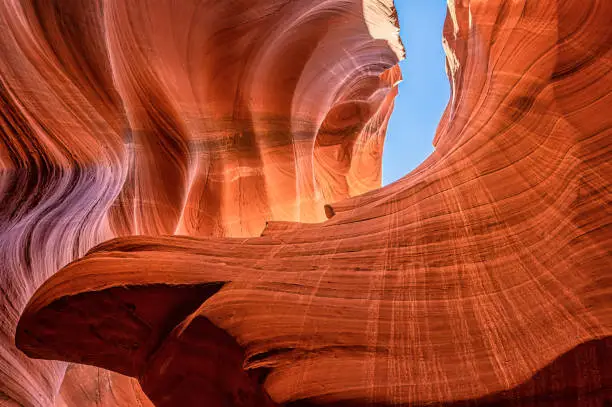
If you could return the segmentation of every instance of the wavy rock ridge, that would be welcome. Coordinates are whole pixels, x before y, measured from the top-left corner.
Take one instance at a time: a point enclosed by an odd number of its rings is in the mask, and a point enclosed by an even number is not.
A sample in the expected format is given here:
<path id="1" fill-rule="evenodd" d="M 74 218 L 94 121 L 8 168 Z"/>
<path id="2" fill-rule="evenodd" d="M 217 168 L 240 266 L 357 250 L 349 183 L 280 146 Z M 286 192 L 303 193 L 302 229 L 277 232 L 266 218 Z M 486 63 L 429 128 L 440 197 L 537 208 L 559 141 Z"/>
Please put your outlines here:
<path id="1" fill-rule="evenodd" d="M 610 207 L 611 170 L 612 34 L 612 3 L 605 0 L 468 0 L 451 2 L 444 34 L 452 96 L 435 138 L 436 151 L 417 169 L 393 185 L 326 206 L 327 221 L 319 224 L 271 222 L 259 238 L 123 237 L 100 245 L 47 280 L 28 303 L 18 325 L 16 343 L 28 356 L 95 365 L 136 378 L 155 405 L 196 405 L 204 399 L 215 405 L 401 405 L 431 403 L 509 405 L 601 405 L 611 397 L 612 381 L 612 233 Z M 321 114 L 322 142 L 315 140 L 314 158 L 334 139 L 335 118 L 345 118 L 342 103 L 337 115 Z M 386 71 L 378 81 L 388 84 L 380 105 L 388 118 L 394 71 Z M 384 42 L 390 62 L 377 72 L 376 79 L 395 62 L 398 49 Z M 146 123 L 146 112 L 155 102 L 126 116 L 135 123 Z M 375 21 L 367 13 L 386 10 L 377 3 L 355 21 Z M 354 3 L 341 2 L 324 15 L 330 18 Z M 307 126 L 295 108 L 286 116 Z M 341 43 L 346 32 L 333 32 L 334 41 Z M 380 32 L 364 23 L 369 38 Z M 312 78 L 302 83 L 309 90 L 318 83 Z M 366 123 L 363 127 L 378 135 L 379 128 Z M 122 101 L 131 94 L 118 85 Z M 285 51 L 286 64 L 298 59 Z M 337 174 L 334 164 L 325 165 L 330 174 Z M 141 221 L 159 225 L 149 215 Z M 128 233 L 149 233 L 145 227 Z M 350 111 L 362 112 L 354 102 Z"/>
<path id="2" fill-rule="evenodd" d="M 268 220 L 315 222 L 325 220 L 324 205 L 380 186 L 380 162 L 384 135 L 400 73 L 395 65 L 402 53 L 391 5 L 381 1 L 242 1 L 229 3 L 214 1 L 57 1 L 8 1 L 0 3 L 0 130 L 0 276 L 2 321 L 0 343 L 0 404 L 34 406 L 51 405 L 64 375 L 65 364 L 40 362 L 27 358 L 13 346 L 16 323 L 30 296 L 49 276 L 99 242 L 118 236 L 178 234 L 196 236 L 258 236 Z M 138 405 L 148 402 L 133 379 L 87 367 L 74 366 L 68 370 L 57 405 Z"/>

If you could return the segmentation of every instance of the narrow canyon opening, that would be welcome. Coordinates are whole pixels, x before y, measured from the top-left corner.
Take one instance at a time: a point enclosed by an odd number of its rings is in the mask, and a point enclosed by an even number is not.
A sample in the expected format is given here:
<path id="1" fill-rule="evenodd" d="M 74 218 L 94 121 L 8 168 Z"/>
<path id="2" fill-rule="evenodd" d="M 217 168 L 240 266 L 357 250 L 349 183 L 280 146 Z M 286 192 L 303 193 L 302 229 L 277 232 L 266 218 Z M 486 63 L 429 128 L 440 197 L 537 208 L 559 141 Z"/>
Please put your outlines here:
<path id="1" fill-rule="evenodd" d="M 442 43 L 442 36 L 444 21 L 447 11 L 447 0 L 402 0 L 395 3 L 400 22 L 400 34 L 406 53 L 405 59 L 400 62 L 403 78 L 399 86 L 399 94 L 395 100 L 394 112 L 391 116 L 385 141 L 383 157 L 383 186 L 394 182 L 414 169 L 429 155 L 433 152 L 432 140 L 450 94 L 449 82 L 445 70 L 445 55 Z"/>

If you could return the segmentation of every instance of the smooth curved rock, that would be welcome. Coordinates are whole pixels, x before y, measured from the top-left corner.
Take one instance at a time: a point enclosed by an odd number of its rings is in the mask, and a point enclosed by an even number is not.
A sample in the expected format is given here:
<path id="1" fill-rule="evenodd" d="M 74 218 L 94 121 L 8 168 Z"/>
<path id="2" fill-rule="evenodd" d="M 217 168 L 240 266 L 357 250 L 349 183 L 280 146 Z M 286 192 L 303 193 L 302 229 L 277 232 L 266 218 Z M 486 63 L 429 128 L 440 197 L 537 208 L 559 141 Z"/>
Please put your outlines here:
<path id="1" fill-rule="evenodd" d="M 29 298 L 48 277 L 98 243 L 116 236 L 174 234 L 198 236 L 258 236 L 268 221 L 324 221 L 324 204 L 380 187 L 382 145 L 400 74 L 396 64 L 402 54 L 391 0 L 261 1 L 203 1 L 42 0 L 10 1 L 0 3 L 0 275 L 2 323 L 0 327 L 0 403 L 34 406 L 51 406 L 63 377 L 66 364 L 29 360 L 13 346 L 16 323 Z M 69 371 L 56 403 L 69 406 L 106 405 L 148 404 L 135 379 L 77 366 Z"/>
<path id="2" fill-rule="evenodd" d="M 227 369 L 219 371 L 220 386 L 206 397 L 221 406 L 229 389 L 234 404 L 260 402 L 294 405 L 415 405 L 431 403 L 499 405 L 601 405 L 611 398 L 610 341 L 612 334 L 612 217 L 610 210 L 612 130 L 612 26 L 612 3 L 606 0 L 451 0 L 444 34 L 452 96 L 435 138 L 436 151 L 417 169 L 390 186 L 324 207 L 329 220 L 319 224 L 269 222 L 259 238 L 123 237 L 100 245 L 47 280 L 28 303 L 17 329 L 16 344 L 31 357 L 89 363 L 138 378 L 154 404 L 195 403 L 188 395 L 202 389 L 189 380 L 207 376 L 217 360 L 211 356 L 211 346 L 229 361 Z M 340 103 L 321 116 L 323 136 L 317 145 L 324 148 L 345 110 L 360 118 L 366 110 L 361 103 Z M 167 314 L 166 301 L 190 312 Z M 201 303 L 194 309 L 191 292 L 212 289 L 201 294 Z M 341 163 L 325 166 L 332 175 L 346 167 Z M 326 163 L 330 156 L 322 148 L 318 161 Z M 185 392 L 159 391 L 179 385 Z M 234 368 L 243 355 L 242 370 Z"/>

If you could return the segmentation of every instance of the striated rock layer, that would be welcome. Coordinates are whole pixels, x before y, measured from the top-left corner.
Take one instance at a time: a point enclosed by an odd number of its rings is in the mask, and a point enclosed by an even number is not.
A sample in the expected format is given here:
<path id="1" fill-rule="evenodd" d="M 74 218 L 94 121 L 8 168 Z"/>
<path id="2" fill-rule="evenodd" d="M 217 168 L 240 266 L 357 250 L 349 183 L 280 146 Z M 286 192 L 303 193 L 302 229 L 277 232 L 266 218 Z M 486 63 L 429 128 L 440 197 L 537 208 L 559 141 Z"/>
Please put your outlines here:
<path id="1" fill-rule="evenodd" d="M 396 62 L 402 56 L 392 2 L 379 0 L 273 1 L 221 1 L 9 0 L 0 3 L 0 289 L 0 405 L 52 406 L 67 365 L 29 359 L 13 346 L 17 321 L 31 295 L 53 273 L 104 240 L 128 235 L 258 236 L 268 220 L 315 222 L 325 220 L 324 205 L 380 187 L 380 164 L 384 135 L 400 75 Z M 114 406 L 151 405 L 134 379 L 86 366 L 69 368 L 56 405 L 77 406 L 97 405 Z M 179 301 L 170 295 L 156 319 L 177 312 L 181 319 L 208 297 L 195 290 L 192 304 L 184 294 Z M 165 324 L 164 333 L 173 327 Z"/>
<path id="2" fill-rule="evenodd" d="M 94 365 L 136 378 L 152 402 L 157 406 L 218 405 L 268 406 L 453 404 L 601 406 L 612 397 L 612 218 L 610 211 L 612 129 L 612 3 L 606 0 L 451 0 L 444 34 L 452 96 L 434 141 L 437 150 L 417 169 L 390 186 L 324 207 L 329 220 L 319 224 L 270 222 L 259 237 L 224 238 L 131 236 L 103 242 L 47 280 L 28 303 L 17 328 L 16 345 L 31 357 Z M 124 175 L 129 180 L 147 178 L 119 199 L 107 216 L 111 226 L 128 224 L 137 229 L 114 233 L 163 233 L 163 224 L 173 217 L 146 212 L 172 194 L 148 195 L 146 188 L 160 184 L 156 170 L 163 171 L 166 187 L 174 186 L 169 169 L 151 165 L 139 168 L 134 158 L 135 171 Z M 313 163 L 324 163 L 330 184 L 335 192 L 354 183 L 335 184 L 343 164 L 330 163 L 337 119 L 346 118 L 343 104 L 319 115 L 322 131 L 309 132 L 314 139 Z M 125 116 L 136 131 L 175 115 L 163 114 L 161 99 L 142 104 L 142 94 L 114 78 L 123 106 L 137 106 Z M 311 61 L 324 61 L 304 46 L 298 30 L 284 29 L 281 33 L 296 35 L 293 51 L 275 44 L 269 52 L 281 50 L 269 80 L 246 82 L 273 92 L 275 80 L 305 52 Z M 344 62 L 345 20 L 323 23 L 331 45 L 317 39 L 322 53 Z M 285 78 L 279 88 L 328 91 L 329 77 L 301 70 L 297 85 Z M 307 129 L 300 103 L 293 99 L 288 118 Z M 354 2 L 323 2 L 331 8 L 321 15 L 331 19 Z M 364 4 L 360 21 L 385 10 L 376 2 Z M 109 7 L 103 14 L 119 21 L 127 7 Z M 140 203 L 135 214 L 122 212 L 123 198 Z M 135 67 L 125 67 L 134 83 L 148 82 Z M 385 27 L 363 25 L 371 35 L 384 37 Z M 390 85 L 378 105 L 388 116 Z M 129 59 L 110 52 L 113 70 Z M 379 134 L 377 124 L 369 121 L 360 134 Z M 106 40 L 128 36 L 124 23 Z M 367 55 L 378 55 L 384 48 L 393 61 L 393 43 Z M 315 97 L 303 99 L 320 109 L 323 99 Z M 153 45 L 128 51 L 130 60 Z M 270 106 L 282 110 L 286 103 L 272 98 Z M 159 136 L 173 134 L 167 119 Z M 361 105 L 351 102 L 351 111 L 361 118 Z M 307 13 L 296 19 L 316 26 Z M 387 71 L 382 81 L 389 84 L 394 71 Z M 232 17 L 247 9 L 236 4 Z M 141 24 L 135 15 L 123 21 Z M 268 42 L 284 37 L 275 31 Z M 290 12 L 293 2 L 277 12 Z M 220 96 L 208 94 L 205 104 Z M 183 233 L 180 215 L 176 232 Z"/>

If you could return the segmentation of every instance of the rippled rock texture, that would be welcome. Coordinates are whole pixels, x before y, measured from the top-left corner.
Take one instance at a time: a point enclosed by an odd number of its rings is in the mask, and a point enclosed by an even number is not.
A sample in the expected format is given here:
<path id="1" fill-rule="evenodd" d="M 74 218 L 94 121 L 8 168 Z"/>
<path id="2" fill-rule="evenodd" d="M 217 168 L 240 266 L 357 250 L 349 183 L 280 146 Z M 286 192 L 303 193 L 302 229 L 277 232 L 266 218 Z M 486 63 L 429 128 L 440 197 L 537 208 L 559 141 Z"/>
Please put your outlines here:
<path id="1" fill-rule="evenodd" d="M 136 235 L 259 236 L 268 220 L 313 222 L 325 220 L 324 205 L 380 187 L 382 145 L 400 74 L 396 64 L 403 52 L 397 36 L 396 20 L 391 1 L 190 1 L 56 0 L 6 1 L 0 3 L 0 196 L 0 285 L 2 292 L 0 303 L 0 405 L 52 406 L 67 365 L 27 359 L 13 344 L 18 317 L 35 290 L 52 274 L 96 244 L 114 237 Z M 148 404 L 135 380 L 88 367 L 74 366 L 68 370 L 57 404 L 71 406 Z M 189 305 L 176 303 L 178 315 L 192 311 L 205 299 L 205 295 Z M 173 306 L 164 301 L 160 313 Z"/>
<path id="2" fill-rule="evenodd" d="M 612 3 L 606 0 L 450 0 L 444 38 L 452 96 L 434 140 L 436 151 L 414 171 L 390 186 L 343 200 L 377 186 L 382 138 L 400 73 L 393 67 L 401 53 L 391 5 L 381 1 L 284 2 L 145 4 L 111 2 L 89 5 L 3 4 L 2 55 L 5 142 L 2 223 L 10 226 L 2 239 L 3 288 L 10 317 L 4 327 L 2 392 L 21 404 L 46 405 L 60 384 L 64 365 L 26 359 L 9 345 L 20 310 L 43 279 L 102 240 L 123 235 L 98 246 L 45 281 L 27 304 L 16 331 L 16 345 L 30 357 L 93 365 L 125 375 L 99 371 L 123 391 L 123 403 L 142 403 L 133 376 L 155 405 L 307 406 L 419 405 L 428 403 L 498 405 L 603 406 L 612 393 L 612 216 L 610 212 L 612 169 Z M 79 392 L 100 391 L 100 378 L 79 385 L 69 381 L 95 368 L 76 366 L 70 369 L 57 403 L 78 403 Z"/>

